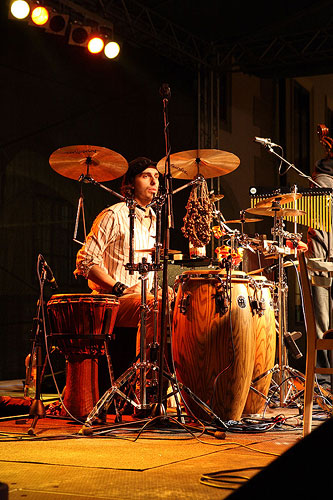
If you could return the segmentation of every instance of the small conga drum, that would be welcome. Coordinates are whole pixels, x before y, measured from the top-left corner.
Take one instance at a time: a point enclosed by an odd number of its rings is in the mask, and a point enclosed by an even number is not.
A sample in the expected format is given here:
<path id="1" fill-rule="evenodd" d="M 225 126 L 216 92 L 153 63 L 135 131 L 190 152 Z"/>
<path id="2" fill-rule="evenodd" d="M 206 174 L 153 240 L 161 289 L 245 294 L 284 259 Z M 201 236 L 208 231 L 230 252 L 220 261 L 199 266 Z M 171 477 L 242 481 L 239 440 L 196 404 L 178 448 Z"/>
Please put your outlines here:
<path id="1" fill-rule="evenodd" d="M 249 281 L 242 272 L 234 271 L 230 279 L 219 270 L 185 271 L 178 279 L 178 287 L 173 318 L 172 349 L 177 379 L 223 420 L 240 420 L 249 391 L 254 365 L 255 341 L 252 316 L 249 303 Z M 199 418 L 207 419 L 208 415 L 188 392 L 182 391 L 183 396 L 190 411 Z"/>
<path id="2" fill-rule="evenodd" d="M 272 375 L 272 370 L 275 364 L 276 338 L 276 328 L 273 291 L 274 291 L 274 284 L 262 276 L 251 276 L 251 280 L 249 296 L 252 312 L 253 326 L 255 334 L 256 343 L 254 368 L 252 376 L 252 382 L 251 386 L 261 394 L 250 389 L 244 409 L 244 414 L 258 414 L 263 410 L 270 386 Z"/>
<path id="3" fill-rule="evenodd" d="M 47 309 L 49 320 L 51 341 L 66 358 L 66 386 L 62 414 L 67 415 L 66 408 L 73 417 L 79 418 L 86 417 L 93 408 L 99 399 L 98 380 L 98 356 L 105 354 L 105 341 L 112 333 L 119 306 L 119 302 L 115 296 L 110 295 L 76 294 L 58 294 L 51 297 L 47 304 Z"/>

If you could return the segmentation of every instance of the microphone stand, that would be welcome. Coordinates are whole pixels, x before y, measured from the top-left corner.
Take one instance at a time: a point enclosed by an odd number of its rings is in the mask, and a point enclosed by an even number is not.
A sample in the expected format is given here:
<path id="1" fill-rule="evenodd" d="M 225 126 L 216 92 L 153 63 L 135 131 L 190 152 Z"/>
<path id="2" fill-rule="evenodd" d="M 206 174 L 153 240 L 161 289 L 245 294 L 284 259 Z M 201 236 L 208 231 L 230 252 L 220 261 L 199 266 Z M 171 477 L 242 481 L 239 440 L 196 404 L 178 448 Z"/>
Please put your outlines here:
<path id="1" fill-rule="evenodd" d="M 311 177 L 304 173 L 300 170 L 293 164 L 288 161 L 282 156 L 277 153 L 273 148 L 273 144 L 272 144 L 268 143 L 264 144 L 264 146 L 269 152 L 273 154 L 277 157 L 282 161 L 288 165 L 288 170 L 287 168 L 286 172 L 291 168 L 295 170 L 300 176 L 306 178 L 316 186 L 318 187 L 322 187 Z M 282 149 L 280 145 L 279 147 Z"/>
<path id="2" fill-rule="evenodd" d="M 165 185 L 166 206 L 165 213 L 165 231 L 163 245 L 163 265 L 161 319 L 161 335 L 159 355 L 159 371 L 158 398 L 156 414 L 165 415 L 166 410 L 162 403 L 163 397 L 163 383 L 164 361 L 164 357 L 166 342 L 168 317 L 169 317 L 168 282 L 168 258 L 170 235 L 170 229 L 174 229 L 174 221 L 172 201 L 172 178 L 170 164 L 170 154 L 171 150 L 169 132 L 168 105 L 171 94 L 170 89 L 168 84 L 163 84 L 160 89 L 160 94 L 163 99 L 163 108 L 164 132 L 166 155 L 164 179 Z"/>
<path id="3" fill-rule="evenodd" d="M 44 321 L 43 323 L 43 315 L 42 310 L 44 306 L 44 300 L 43 296 L 44 284 L 47 279 L 47 271 L 45 261 L 40 254 L 38 257 L 38 267 L 41 261 L 42 263 L 42 271 L 40 277 L 40 296 L 37 305 L 37 309 L 36 316 L 33 320 L 33 330 L 34 338 L 27 371 L 27 379 L 31 377 L 32 361 L 33 355 L 36 354 L 36 387 L 35 396 L 32 402 L 29 413 L 29 418 L 33 419 L 32 423 L 28 431 L 28 435 L 35 435 L 35 428 L 39 418 L 44 418 L 46 413 L 44 405 L 41 399 L 42 360 L 43 330 Z M 28 383 L 28 380 L 26 380 L 26 387 Z"/>

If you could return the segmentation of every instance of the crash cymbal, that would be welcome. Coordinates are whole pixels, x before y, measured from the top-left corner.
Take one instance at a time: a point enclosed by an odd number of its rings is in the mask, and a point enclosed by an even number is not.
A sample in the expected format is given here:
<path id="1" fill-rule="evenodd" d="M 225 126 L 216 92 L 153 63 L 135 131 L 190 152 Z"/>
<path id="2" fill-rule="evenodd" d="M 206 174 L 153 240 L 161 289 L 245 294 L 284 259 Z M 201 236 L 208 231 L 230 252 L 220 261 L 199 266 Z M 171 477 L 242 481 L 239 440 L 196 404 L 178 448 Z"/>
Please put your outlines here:
<path id="1" fill-rule="evenodd" d="M 109 181 L 117 178 L 125 174 L 128 168 L 128 163 L 122 155 L 104 147 L 84 145 L 77 145 L 60 148 L 52 153 L 49 159 L 50 166 L 59 174 L 72 179 L 78 180 L 83 175 L 88 177 L 92 177 L 95 181 L 100 182 Z"/>
<path id="2" fill-rule="evenodd" d="M 298 199 L 302 197 L 302 193 L 288 193 L 284 194 L 277 194 L 271 197 L 265 199 L 261 201 L 256 204 L 256 208 L 271 208 L 273 203 L 278 203 L 282 205 L 284 204 L 293 202 Z"/>
<path id="3" fill-rule="evenodd" d="M 224 198 L 224 195 L 222 194 L 219 194 L 215 195 L 211 195 L 209 198 L 211 202 L 212 203 L 213 203 L 220 200 Z"/>
<path id="4" fill-rule="evenodd" d="M 149 253 L 151 254 L 155 252 L 155 248 L 153 247 L 154 248 L 144 249 L 136 249 L 135 252 L 142 253 Z M 181 252 L 182 251 L 169 249 L 168 252 L 168 254 L 180 254 Z M 161 253 L 163 253 L 163 247 L 161 250 Z"/>
<path id="5" fill-rule="evenodd" d="M 273 216 L 282 217 L 295 217 L 300 216 L 306 214 L 306 212 L 302 210 L 299 210 L 288 208 L 277 209 L 272 207 L 268 208 L 261 208 L 253 207 L 255 208 L 251 208 L 244 210 L 248 213 L 250 213 L 256 215 L 268 216 L 275 217 Z"/>
<path id="6" fill-rule="evenodd" d="M 170 158 L 171 173 L 172 177 L 182 179 L 193 179 L 199 174 L 206 178 L 218 177 L 229 173 L 236 169 L 239 165 L 240 161 L 238 157 L 232 153 L 214 149 L 200 149 L 196 150 L 190 150 L 172 154 Z M 157 163 L 157 168 L 163 175 L 165 172 L 165 166 L 166 156 Z"/>
<path id="7" fill-rule="evenodd" d="M 261 218 L 247 218 L 243 220 L 240 219 L 232 220 L 225 221 L 226 224 L 233 223 L 243 223 L 258 222 L 264 220 Z"/>

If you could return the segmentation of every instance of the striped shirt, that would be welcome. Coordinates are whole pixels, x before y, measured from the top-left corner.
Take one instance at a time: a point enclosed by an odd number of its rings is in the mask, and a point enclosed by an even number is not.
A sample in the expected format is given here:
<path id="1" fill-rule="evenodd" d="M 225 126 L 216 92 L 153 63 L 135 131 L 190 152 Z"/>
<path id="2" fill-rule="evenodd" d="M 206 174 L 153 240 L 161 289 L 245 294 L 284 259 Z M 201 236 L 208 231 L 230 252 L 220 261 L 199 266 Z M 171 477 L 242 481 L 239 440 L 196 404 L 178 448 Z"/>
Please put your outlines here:
<path id="1" fill-rule="evenodd" d="M 114 279 L 123 283 L 129 287 L 139 283 L 139 272 L 134 270 L 134 274 L 130 274 L 124 266 L 129 263 L 130 237 L 130 226 L 129 209 L 124 201 L 109 207 L 100 213 L 95 220 L 84 244 L 77 254 L 76 267 L 75 274 L 81 274 L 87 278 L 90 270 L 94 265 L 98 265 Z M 150 207 L 151 222 L 150 229 L 144 224 L 144 219 L 145 213 L 138 208 L 135 209 L 134 230 L 134 238 L 133 251 L 135 264 L 141 262 L 143 257 L 146 257 L 148 262 L 151 262 L 151 255 L 148 253 L 136 252 L 135 250 L 154 248 L 156 236 L 156 216 Z M 148 291 L 153 287 L 153 272 L 148 272 Z M 100 290 L 97 285 L 89 281 L 89 285 L 91 289 Z"/>

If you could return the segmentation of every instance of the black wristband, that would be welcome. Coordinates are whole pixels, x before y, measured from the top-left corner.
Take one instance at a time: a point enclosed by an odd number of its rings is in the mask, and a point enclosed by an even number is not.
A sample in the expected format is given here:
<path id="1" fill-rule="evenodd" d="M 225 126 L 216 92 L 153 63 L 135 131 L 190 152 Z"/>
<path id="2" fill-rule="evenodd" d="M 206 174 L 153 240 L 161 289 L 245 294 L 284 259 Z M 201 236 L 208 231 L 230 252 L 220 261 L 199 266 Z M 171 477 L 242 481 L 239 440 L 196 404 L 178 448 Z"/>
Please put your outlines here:
<path id="1" fill-rule="evenodd" d="M 112 294 L 118 297 L 122 296 L 124 292 L 128 287 L 124 284 L 120 282 L 116 282 L 113 286 L 112 290 Z"/>

